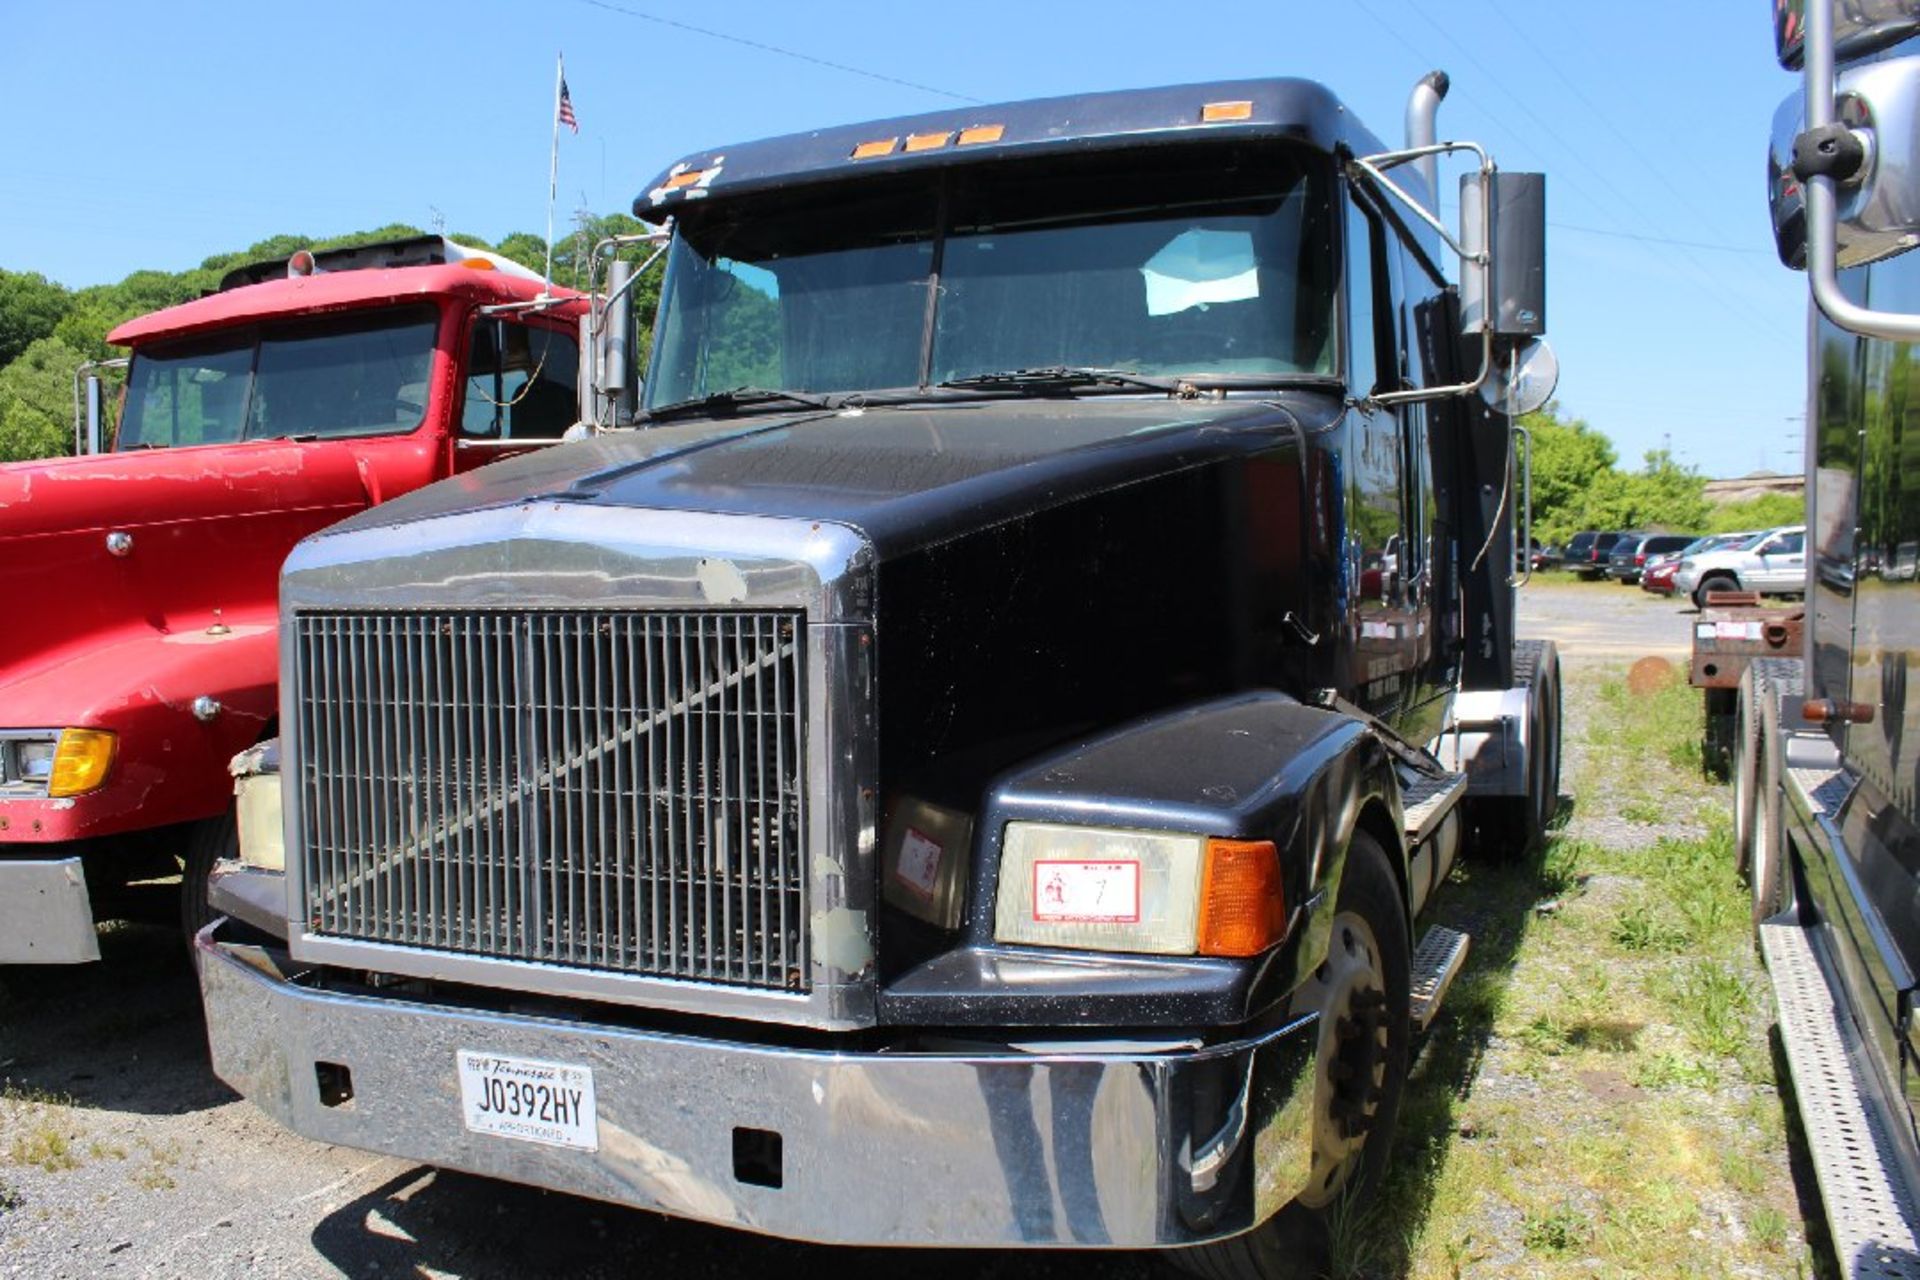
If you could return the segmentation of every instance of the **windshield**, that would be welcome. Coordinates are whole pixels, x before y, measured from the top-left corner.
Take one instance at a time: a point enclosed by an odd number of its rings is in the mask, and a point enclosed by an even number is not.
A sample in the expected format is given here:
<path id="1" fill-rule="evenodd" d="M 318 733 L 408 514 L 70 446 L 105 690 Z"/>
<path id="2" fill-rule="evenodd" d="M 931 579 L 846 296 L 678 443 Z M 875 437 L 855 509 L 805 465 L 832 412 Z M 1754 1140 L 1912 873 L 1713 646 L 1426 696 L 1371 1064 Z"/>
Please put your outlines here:
<path id="1" fill-rule="evenodd" d="M 409 433 L 424 419 L 439 314 L 433 307 L 415 307 L 265 326 L 136 351 L 129 368 L 125 412 L 115 444 L 118 450 L 228 443 L 265 438 L 304 438 Z"/>
<path id="2" fill-rule="evenodd" d="M 1256 382 L 1335 373 L 1333 264 L 1328 225 L 1330 162 L 1283 153 L 1215 147 L 1160 156 L 1136 152 L 934 172 L 689 210 L 672 245 L 647 402 L 652 409 L 744 387 L 827 393 L 921 387 L 1010 371 L 1089 368 L 1149 376 Z"/>

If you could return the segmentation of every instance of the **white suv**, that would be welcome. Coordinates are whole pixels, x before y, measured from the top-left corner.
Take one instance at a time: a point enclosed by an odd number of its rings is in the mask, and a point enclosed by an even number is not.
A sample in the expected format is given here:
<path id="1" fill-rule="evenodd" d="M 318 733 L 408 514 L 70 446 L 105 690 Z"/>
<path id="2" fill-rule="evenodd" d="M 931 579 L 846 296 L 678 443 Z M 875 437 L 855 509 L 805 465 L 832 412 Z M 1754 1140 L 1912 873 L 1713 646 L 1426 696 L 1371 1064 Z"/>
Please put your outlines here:
<path id="1" fill-rule="evenodd" d="M 1704 608 L 1709 591 L 1751 591 L 1767 594 L 1803 594 L 1806 588 L 1805 526 L 1790 526 L 1763 532 L 1749 539 L 1684 559 L 1675 575 L 1675 593 L 1690 595 L 1697 607 Z"/>

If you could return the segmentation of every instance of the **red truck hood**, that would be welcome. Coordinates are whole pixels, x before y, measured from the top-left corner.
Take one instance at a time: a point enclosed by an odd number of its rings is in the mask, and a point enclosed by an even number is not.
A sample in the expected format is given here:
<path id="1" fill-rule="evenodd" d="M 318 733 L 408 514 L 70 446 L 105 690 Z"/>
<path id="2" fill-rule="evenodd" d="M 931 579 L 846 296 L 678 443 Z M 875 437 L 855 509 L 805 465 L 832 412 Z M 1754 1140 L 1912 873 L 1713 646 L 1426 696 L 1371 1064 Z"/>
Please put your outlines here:
<path id="1" fill-rule="evenodd" d="M 278 567 L 298 538 L 369 506 L 375 496 L 411 489 L 432 474 L 434 442 L 425 437 L 334 442 L 268 442 L 141 451 L 0 466 L 0 591 L 8 622 L 0 628 L 0 728 L 19 716 L 8 691 L 26 676 L 64 663 L 130 625 L 156 635 L 214 624 L 273 620 Z M 127 535 L 124 555 L 108 548 L 113 533 Z"/>

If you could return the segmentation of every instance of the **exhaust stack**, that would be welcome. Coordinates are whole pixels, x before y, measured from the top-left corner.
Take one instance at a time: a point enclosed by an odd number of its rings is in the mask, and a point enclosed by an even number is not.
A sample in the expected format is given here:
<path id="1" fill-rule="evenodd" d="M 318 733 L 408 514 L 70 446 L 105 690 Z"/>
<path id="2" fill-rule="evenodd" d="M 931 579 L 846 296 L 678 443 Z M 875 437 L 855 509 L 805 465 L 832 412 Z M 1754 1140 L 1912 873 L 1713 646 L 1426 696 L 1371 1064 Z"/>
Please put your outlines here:
<path id="1" fill-rule="evenodd" d="M 1435 144 L 1435 121 L 1440 104 L 1450 88 L 1450 79 L 1444 71 L 1436 70 L 1419 79 L 1408 99 L 1405 116 L 1406 148 L 1412 149 Z M 1413 162 L 1426 185 L 1430 211 L 1438 216 L 1437 163 L 1436 157 L 1428 156 Z"/>

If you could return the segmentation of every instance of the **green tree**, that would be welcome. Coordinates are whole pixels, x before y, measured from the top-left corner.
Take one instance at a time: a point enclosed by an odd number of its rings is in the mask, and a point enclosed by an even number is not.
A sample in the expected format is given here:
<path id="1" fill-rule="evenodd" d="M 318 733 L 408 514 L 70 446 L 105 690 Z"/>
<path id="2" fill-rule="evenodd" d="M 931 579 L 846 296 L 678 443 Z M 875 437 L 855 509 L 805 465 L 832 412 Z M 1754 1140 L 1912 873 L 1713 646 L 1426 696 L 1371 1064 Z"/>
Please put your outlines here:
<path id="1" fill-rule="evenodd" d="M 43 337 L 30 344 L 19 357 L 0 369 L 0 463 L 69 454 L 73 446 L 73 374 L 85 355 L 56 337 Z"/>
<path id="2" fill-rule="evenodd" d="M 106 336 L 115 327 L 129 319 L 197 297 L 218 282 L 216 273 L 201 271 L 170 273 L 153 270 L 138 270 L 116 284 L 96 286 L 80 290 L 74 297 L 73 305 L 54 330 L 54 335 L 70 348 L 97 359 L 120 353 L 107 345 Z"/>
<path id="3" fill-rule="evenodd" d="M 35 341 L 52 335 L 56 326 L 72 306 L 72 296 L 68 290 L 37 273 L 0 270 L 0 367 L 18 358 Z"/>
<path id="4" fill-rule="evenodd" d="M 1717 506 L 1710 514 L 1704 531 L 1712 533 L 1757 530 L 1783 525 L 1800 523 L 1805 517 L 1805 504 L 1800 494 L 1768 493 L 1748 499 Z"/>
<path id="5" fill-rule="evenodd" d="M 1594 487 L 1613 475 L 1616 456 L 1611 441 L 1580 419 L 1561 419 L 1553 403 L 1520 419 L 1532 437 L 1532 489 L 1535 532 L 1543 541 L 1562 541 L 1581 528 L 1588 528 L 1585 506 Z"/>

